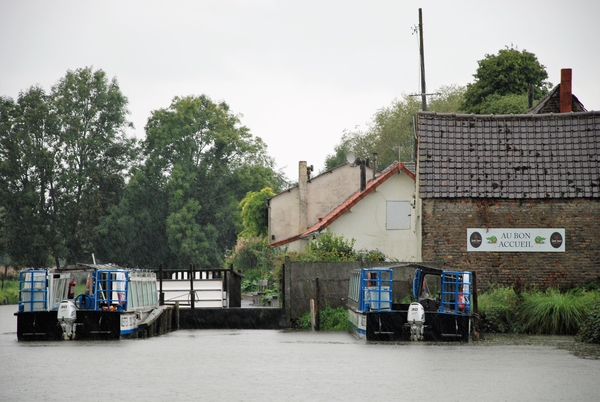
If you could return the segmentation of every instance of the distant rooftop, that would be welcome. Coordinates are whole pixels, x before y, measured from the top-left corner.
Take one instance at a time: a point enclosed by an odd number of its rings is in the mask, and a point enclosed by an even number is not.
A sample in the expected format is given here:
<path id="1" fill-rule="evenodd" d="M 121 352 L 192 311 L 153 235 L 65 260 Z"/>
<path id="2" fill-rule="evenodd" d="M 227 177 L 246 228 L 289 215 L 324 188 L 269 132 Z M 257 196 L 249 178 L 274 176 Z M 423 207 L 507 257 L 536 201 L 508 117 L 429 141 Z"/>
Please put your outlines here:
<path id="1" fill-rule="evenodd" d="M 539 102 L 539 103 L 527 111 L 527 113 L 538 114 L 556 113 L 560 113 L 560 84 L 558 84 L 543 98 Z M 583 112 L 587 111 L 582 103 L 578 99 L 575 95 L 571 95 L 572 97 L 572 112 Z"/>

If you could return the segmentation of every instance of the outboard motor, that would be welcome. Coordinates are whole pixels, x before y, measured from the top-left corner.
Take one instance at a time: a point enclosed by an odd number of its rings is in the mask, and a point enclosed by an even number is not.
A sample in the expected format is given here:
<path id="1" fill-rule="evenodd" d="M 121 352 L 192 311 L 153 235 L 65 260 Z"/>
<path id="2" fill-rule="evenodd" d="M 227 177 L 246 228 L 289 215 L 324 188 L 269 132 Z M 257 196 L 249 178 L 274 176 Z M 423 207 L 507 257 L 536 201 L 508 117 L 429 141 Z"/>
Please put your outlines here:
<path id="1" fill-rule="evenodd" d="M 411 340 L 416 341 L 423 340 L 424 336 L 425 322 L 425 312 L 423 307 L 420 303 L 416 302 L 412 302 L 409 306 L 407 317 L 407 322 L 406 326 L 410 327 L 410 332 Z"/>
<path id="2" fill-rule="evenodd" d="M 60 304 L 58 310 L 57 317 L 58 321 L 62 328 L 64 340 L 75 339 L 75 327 L 76 313 L 77 309 L 74 302 L 71 300 L 63 300 Z"/>

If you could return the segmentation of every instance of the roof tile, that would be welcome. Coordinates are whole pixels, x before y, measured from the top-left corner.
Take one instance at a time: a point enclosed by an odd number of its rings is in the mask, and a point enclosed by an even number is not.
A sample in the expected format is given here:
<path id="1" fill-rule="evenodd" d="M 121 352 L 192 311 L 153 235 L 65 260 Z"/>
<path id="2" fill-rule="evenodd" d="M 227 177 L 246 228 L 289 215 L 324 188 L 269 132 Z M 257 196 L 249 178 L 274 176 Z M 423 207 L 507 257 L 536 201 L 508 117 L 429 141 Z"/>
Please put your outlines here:
<path id="1" fill-rule="evenodd" d="M 419 115 L 419 127 L 420 143 L 419 150 L 420 190 L 422 198 L 439 197 L 545 198 L 572 198 L 579 197 L 600 198 L 600 112 L 499 116 L 439 114 L 422 111 Z"/>

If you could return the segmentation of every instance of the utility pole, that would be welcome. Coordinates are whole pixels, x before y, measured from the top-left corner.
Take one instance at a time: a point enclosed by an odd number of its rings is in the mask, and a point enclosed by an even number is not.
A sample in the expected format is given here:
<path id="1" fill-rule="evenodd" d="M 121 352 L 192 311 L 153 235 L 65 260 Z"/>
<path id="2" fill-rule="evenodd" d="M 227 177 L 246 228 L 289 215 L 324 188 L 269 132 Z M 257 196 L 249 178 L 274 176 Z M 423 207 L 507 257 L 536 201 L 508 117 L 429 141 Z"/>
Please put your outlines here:
<path id="1" fill-rule="evenodd" d="M 418 31 L 419 35 L 420 59 L 420 64 L 421 70 L 420 74 L 421 80 L 421 94 L 411 94 L 408 96 L 421 96 L 422 102 L 422 111 L 427 111 L 427 96 L 440 95 L 442 93 L 432 93 L 428 94 L 426 91 L 425 66 L 424 59 L 424 48 L 423 31 L 422 14 L 422 10 L 423 9 L 419 8 L 419 25 L 414 27 L 413 28 L 413 35 Z"/>
<path id="2" fill-rule="evenodd" d="M 420 49 L 420 53 L 421 75 L 421 86 L 422 108 L 423 111 L 427 111 L 426 88 L 425 73 L 424 54 L 423 31 L 422 14 L 422 10 L 423 9 L 419 8 L 419 27 Z"/>

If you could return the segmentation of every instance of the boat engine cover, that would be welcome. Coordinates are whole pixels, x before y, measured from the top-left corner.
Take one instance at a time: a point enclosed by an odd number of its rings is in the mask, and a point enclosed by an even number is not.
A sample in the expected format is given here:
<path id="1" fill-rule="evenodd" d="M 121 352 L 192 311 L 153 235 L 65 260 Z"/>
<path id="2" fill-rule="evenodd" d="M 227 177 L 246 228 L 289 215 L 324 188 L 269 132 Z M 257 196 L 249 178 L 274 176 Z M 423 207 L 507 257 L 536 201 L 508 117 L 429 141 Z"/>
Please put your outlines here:
<path id="1" fill-rule="evenodd" d="M 420 303 L 416 302 L 412 302 L 409 307 L 407 317 L 407 322 L 410 323 L 422 324 L 425 323 L 425 311 L 423 307 Z"/>
<path id="2" fill-rule="evenodd" d="M 74 322 L 76 319 L 76 313 L 77 309 L 74 302 L 71 300 L 63 300 L 60 304 L 58 309 L 57 318 L 59 322 L 61 321 Z"/>

